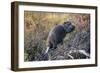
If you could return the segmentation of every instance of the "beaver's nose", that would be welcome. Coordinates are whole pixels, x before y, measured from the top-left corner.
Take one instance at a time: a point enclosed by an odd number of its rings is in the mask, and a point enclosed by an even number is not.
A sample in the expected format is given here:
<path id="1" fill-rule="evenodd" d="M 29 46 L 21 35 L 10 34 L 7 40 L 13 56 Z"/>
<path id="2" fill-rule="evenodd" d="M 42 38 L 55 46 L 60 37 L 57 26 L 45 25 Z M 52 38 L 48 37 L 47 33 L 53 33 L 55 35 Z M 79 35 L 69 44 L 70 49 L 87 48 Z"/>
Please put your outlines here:
<path id="1" fill-rule="evenodd" d="M 73 29 L 75 29 L 75 26 L 73 26 Z"/>
<path id="2" fill-rule="evenodd" d="M 72 24 L 72 30 L 76 29 L 75 28 L 74 24 L 73 26 Z"/>

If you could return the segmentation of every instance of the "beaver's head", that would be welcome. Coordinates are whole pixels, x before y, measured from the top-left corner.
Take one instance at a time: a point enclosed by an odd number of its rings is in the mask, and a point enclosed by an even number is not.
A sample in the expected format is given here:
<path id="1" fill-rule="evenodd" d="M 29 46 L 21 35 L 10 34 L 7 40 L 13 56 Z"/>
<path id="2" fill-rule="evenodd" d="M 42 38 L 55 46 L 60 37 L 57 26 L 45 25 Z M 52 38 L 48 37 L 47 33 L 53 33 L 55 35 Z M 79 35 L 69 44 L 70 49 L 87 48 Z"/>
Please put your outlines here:
<path id="1" fill-rule="evenodd" d="M 66 32 L 67 33 L 72 32 L 75 28 L 74 24 L 73 26 L 72 23 L 69 21 L 65 22 L 64 21 L 63 25 Z"/>

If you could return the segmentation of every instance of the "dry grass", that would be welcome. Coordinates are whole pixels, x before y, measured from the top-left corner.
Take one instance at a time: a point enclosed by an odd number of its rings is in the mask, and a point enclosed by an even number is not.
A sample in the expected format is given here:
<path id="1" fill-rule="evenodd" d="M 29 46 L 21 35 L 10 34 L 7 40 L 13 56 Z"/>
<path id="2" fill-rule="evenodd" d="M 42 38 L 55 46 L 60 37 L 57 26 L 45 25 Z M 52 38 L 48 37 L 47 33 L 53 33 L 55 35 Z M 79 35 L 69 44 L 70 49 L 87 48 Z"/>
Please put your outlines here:
<path id="1" fill-rule="evenodd" d="M 51 59 L 51 60 L 64 59 L 71 59 L 68 55 L 69 51 L 73 50 L 74 49 L 82 49 L 87 51 L 87 47 L 89 50 L 90 52 L 90 30 L 89 32 L 90 28 L 89 29 L 90 25 L 90 15 L 88 14 L 82 14 L 66 13 L 55 13 L 49 12 L 51 13 L 47 12 L 37 12 L 25 11 L 24 16 L 24 20 L 25 24 L 23 25 L 25 26 L 24 31 L 24 60 L 27 61 L 39 61 L 44 59 L 41 59 L 46 48 L 46 40 L 50 30 L 56 25 L 62 24 L 65 21 L 70 21 L 74 24 L 76 28 L 75 31 L 67 35 L 64 40 L 64 44 L 63 45 L 59 45 L 59 47 L 54 51 L 52 51 L 48 54 Z M 80 57 L 77 57 L 77 59 L 80 59 Z M 70 53 L 73 54 L 75 53 Z M 84 47 L 85 45 L 86 47 Z"/>

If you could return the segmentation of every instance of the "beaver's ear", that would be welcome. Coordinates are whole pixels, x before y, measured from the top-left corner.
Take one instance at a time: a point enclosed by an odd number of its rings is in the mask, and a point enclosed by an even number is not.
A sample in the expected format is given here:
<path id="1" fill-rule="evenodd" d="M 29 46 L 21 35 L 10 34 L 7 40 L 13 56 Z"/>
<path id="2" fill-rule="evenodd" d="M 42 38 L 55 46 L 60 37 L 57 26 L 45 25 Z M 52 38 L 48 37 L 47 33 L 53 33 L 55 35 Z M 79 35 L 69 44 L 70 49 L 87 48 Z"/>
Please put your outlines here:
<path id="1" fill-rule="evenodd" d="M 72 23 L 70 21 L 67 21 L 62 24 L 67 25 L 65 24 L 69 25 Z"/>
<path id="2" fill-rule="evenodd" d="M 68 22 L 64 22 L 63 25 L 67 23 Z"/>

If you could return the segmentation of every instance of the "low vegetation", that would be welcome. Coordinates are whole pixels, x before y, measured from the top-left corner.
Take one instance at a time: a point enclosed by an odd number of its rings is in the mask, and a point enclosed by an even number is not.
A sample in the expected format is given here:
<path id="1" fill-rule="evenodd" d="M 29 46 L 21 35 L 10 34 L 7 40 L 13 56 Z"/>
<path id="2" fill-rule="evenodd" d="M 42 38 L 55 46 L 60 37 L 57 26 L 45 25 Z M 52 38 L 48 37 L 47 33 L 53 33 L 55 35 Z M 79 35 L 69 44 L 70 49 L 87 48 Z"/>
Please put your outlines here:
<path id="1" fill-rule="evenodd" d="M 38 61 L 51 59 L 52 60 L 61 60 L 68 59 L 66 60 L 71 59 L 83 59 L 90 58 L 90 28 L 90 16 L 89 14 L 85 14 L 69 13 L 61 13 L 45 12 L 37 12 L 25 11 L 24 14 L 24 24 L 25 22 L 24 27 L 25 25 L 24 30 L 24 61 Z M 57 49 L 51 51 L 51 52 L 44 56 L 44 52 L 46 49 L 46 41 L 50 30 L 56 25 L 62 25 L 63 21 L 64 22 L 66 21 L 70 21 L 74 24 L 76 28 L 75 29 L 72 33 L 67 34 L 64 40 L 64 41 L 63 45 L 58 45 Z"/>

